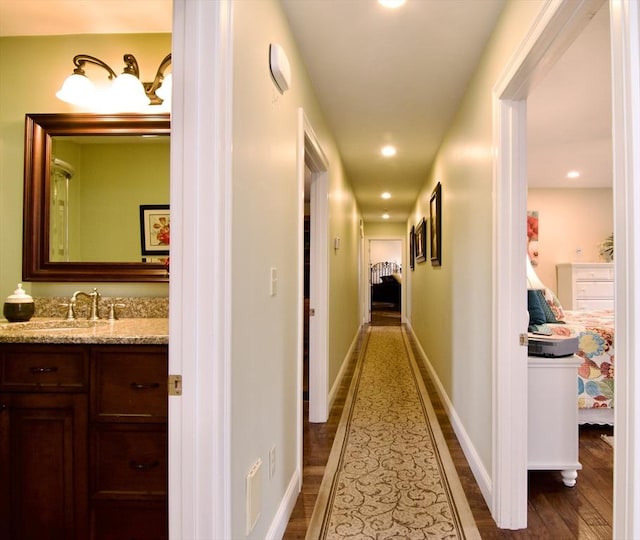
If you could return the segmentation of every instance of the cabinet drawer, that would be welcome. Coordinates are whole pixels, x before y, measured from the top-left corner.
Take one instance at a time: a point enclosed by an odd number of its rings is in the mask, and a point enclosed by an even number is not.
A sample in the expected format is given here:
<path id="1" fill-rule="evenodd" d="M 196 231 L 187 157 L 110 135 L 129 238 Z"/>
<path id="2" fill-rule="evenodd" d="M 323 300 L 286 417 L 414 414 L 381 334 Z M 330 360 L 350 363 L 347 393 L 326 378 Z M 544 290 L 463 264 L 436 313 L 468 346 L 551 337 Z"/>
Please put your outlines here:
<path id="1" fill-rule="evenodd" d="M 159 426 L 148 429 L 139 425 L 103 425 L 95 428 L 92 434 L 93 451 L 92 466 L 94 473 L 92 484 L 93 497 L 120 498 L 166 497 L 168 464 L 167 433 L 164 427 Z"/>
<path id="2" fill-rule="evenodd" d="M 116 348 L 96 349 L 93 354 L 92 389 L 92 418 L 99 421 L 120 422 L 165 422 L 167 418 L 168 404 L 167 381 L 167 372 L 168 368 L 166 350 L 160 353 L 154 348 Z"/>
<path id="3" fill-rule="evenodd" d="M 614 299 L 596 299 L 592 298 L 590 299 L 581 299 L 576 301 L 576 310 L 614 310 Z"/>
<path id="4" fill-rule="evenodd" d="M 576 282 L 576 297 L 578 300 L 584 298 L 606 298 L 611 299 L 614 295 L 614 287 L 613 282 L 598 281 L 588 282 Z"/>
<path id="5" fill-rule="evenodd" d="M 609 265 L 604 267 L 595 266 L 575 267 L 574 274 L 576 280 L 613 280 L 613 268 Z"/>
<path id="6" fill-rule="evenodd" d="M 85 349 L 78 347 L 57 347 L 47 346 L 45 351 L 42 347 L 24 345 L 16 346 L 8 345 L 0 348 L 1 368 L 1 374 L 0 387 L 5 390 L 16 390 L 77 391 L 82 390 L 88 387 L 88 355 Z"/>
<path id="7" fill-rule="evenodd" d="M 91 540 L 121 540 L 125 539 L 148 540 L 168 540 L 168 512 L 166 503 L 130 503 L 100 502 L 95 504 L 91 514 L 91 525 L 92 531 Z"/>

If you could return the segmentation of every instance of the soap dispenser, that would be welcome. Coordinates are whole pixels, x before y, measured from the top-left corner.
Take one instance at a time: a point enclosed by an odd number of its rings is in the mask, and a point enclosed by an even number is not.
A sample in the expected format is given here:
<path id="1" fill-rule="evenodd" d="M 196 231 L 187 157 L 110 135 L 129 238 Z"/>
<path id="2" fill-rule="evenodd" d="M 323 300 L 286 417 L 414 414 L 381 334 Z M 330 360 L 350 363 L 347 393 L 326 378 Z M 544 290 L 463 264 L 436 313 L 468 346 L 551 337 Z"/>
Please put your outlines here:
<path id="1" fill-rule="evenodd" d="M 8 296 L 5 301 L 3 310 L 3 314 L 6 319 L 11 322 L 22 322 L 30 320 L 34 313 L 35 309 L 33 298 L 22 289 L 22 285 L 20 282 L 13 294 Z"/>

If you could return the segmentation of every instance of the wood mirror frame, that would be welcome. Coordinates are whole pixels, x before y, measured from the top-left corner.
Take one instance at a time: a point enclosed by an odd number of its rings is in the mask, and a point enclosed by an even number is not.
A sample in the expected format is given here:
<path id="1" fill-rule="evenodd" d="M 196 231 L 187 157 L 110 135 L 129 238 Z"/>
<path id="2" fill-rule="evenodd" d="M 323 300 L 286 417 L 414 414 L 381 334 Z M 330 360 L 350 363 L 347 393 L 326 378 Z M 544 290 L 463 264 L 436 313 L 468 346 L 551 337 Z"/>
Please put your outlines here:
<path id="1" fill-rule="evenodd" d="M 142 114 L 133 113 L 113 114 L 98 114 L 70 113 L 66 114 L 27 114 L 25 124 L 25 151 L 23 229 L 23 264 L 22 277 L 23 281 L 52 282 L 87 281 L 118 282 L 168 282 L 167 270 L 162 263 L 121 262 L 51 262 L 49 255 L 49 234 L 50 212 L 49 204 L 50 186 L 51 136 L 97 135 L 170 135 L 170 113 Z"/>

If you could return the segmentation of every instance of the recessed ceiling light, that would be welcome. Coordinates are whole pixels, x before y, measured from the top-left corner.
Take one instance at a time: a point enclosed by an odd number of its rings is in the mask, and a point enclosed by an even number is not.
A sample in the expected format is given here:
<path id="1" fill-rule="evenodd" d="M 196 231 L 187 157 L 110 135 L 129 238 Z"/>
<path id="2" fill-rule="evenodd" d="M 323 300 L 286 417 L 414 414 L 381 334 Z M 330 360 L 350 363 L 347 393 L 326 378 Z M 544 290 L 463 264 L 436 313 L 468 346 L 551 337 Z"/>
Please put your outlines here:
<path id="1" fill-rule="evenodd" d="M 407 0 L 378 0 L 379 4 L 387 8 L 394 9 L 399 7 L 404 4 Z"/>
<path id="2" fill-rule="evenodd" d="M 580 177 L 580 172 L 578 171 L 572 170 L 567 173 L 567 178 L 574 179 Z"/>
<path id="3" fill-rule="evenodd" d="M 382 216 L 382 218 L 386 220 L 390 218 L 390 215 L 389 214 L 385 212 Z"/>
<path id="4" fill-rule="evenodd" d="M 388 192 L 384 192 L 381 194 L 381 198 L 384 199 L 389 199 L 391 198 L 391 194 Z"/>
<path id="5" fill-rule="evenodd" d="M 385 145 L 381 150 L 381 154 L 386 157 L 391 157 L 396 155 L 397 151 L 395 147 L 391 145 Z"/>

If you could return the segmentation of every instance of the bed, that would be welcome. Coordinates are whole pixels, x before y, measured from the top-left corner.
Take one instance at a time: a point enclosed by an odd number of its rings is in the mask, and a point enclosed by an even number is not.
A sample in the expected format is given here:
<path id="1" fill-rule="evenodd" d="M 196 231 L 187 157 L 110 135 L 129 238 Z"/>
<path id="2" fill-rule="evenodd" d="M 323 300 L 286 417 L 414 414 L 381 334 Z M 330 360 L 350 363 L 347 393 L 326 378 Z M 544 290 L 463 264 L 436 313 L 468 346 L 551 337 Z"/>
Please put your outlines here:
<path id="1" fill-rule="evenodd" d="M 614 385 L 614 367 L 615 363 L 614 342 L 614 310 L 599 310 L 597 311 L 564 311 L 564 324 L 553 323 L 548 325 L 554 335 L 569 336 L 577 336 L 579 340 L 579 350 L 577 354 L 581 357 L 582 363 L 578 369 L 577 391 L 578 395 L 579 424 L 606 424 L 613 425 Z"/>
<path id="2" fill-rule="evenodd" d="M 401 302 L 401 266 L 394 262 L 379 262 L 371 265 L 371 296 L 372 308 L 374 304 L 383 305 L 387 305 L 394 309 L 399 309 Z"/>
<path id="3" fill-rule="evenodd" d="M 555 295 L 546 287 L 528 291 L 528 303 L 530 322 L 530 332 L 551 332 L 551 336 L 578 336 L 578 356 L 583 360 L 578 369 L 577 386 L 578 422 L 582 424 L 603 424 L 614 425 L 614 368 L 615 364 L 614 341 L 614 310 L 572 311 L 564 311 Z"/>

